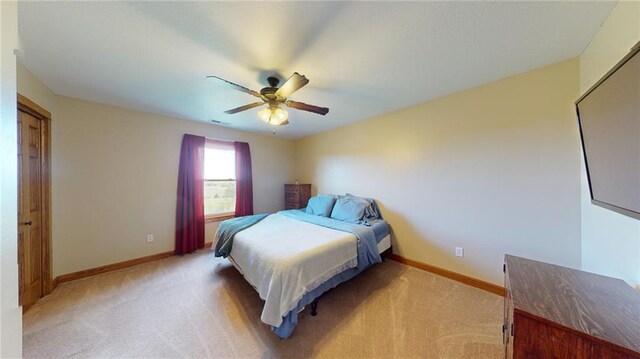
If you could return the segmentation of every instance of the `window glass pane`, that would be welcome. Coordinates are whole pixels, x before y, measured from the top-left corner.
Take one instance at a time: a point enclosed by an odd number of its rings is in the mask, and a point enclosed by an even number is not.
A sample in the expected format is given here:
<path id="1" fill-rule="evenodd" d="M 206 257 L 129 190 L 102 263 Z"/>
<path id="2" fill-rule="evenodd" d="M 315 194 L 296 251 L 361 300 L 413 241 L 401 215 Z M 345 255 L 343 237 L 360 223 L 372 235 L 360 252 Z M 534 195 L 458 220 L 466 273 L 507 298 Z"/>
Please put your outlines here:
<path id="1" fill-rule="evenodd" d="M 204 175 L 204 179 L 235 179 L 235 151 L 231 150 L 223 150 L 219 149 L 205 148 L 204 157 L 205 162 Z"/>
<path id="2" fill-rule="evenodd" d="M 204 193 L 205 215 L 212 215 L 233 212 L 235 211 L 235 198 L 236 184 L 235 180 L 205 180 L 204 183 L 205 186 Z"/>
<path id="3" fill-rule="evenodd" d="M 235 193 L 236 189 L 235 174 L 235 151 L 231 149 L 219 148 L 205 148 L 204 169 L 204 195 L 205 215 L 213 215 L 227 213 L 233 213 L 235 210 Z"/>

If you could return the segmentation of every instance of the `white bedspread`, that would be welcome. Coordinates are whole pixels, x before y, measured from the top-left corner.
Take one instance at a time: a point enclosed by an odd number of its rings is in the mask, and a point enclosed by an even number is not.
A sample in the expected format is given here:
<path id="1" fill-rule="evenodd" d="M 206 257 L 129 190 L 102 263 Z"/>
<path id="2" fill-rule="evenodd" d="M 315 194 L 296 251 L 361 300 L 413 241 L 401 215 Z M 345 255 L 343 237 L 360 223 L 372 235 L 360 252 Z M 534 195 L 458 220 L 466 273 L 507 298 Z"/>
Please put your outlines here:
<path id="1" fill-rule="evenodd" d="M 273 214 L 254 225 L 236 234 L 230 256 L 243 273 L 246 280 L 254 286 L 265 303 L 261 317 L 264 323 L 277 327 L 282 324 L 282 317 L 294 308 L 305 293 L 311 291 L 326 280 L 343 271 L 357 266 L 357 238 L 352 234 L 301 221 L 279 214 Z"/>

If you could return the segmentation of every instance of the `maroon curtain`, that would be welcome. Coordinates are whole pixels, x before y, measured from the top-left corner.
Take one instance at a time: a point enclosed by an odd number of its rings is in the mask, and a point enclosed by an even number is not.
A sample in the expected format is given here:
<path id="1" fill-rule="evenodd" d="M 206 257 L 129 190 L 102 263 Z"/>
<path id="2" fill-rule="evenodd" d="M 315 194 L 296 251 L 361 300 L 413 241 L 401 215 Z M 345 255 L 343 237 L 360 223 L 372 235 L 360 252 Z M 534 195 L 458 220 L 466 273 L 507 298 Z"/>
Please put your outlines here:
<path id="1" fill-rule="evenodd" d="M 175 254 L 179 255 L 192 252 L 200 248 L 204 247 L 204 178 L 204 152 L 205 138 L 203 137 L 185 134 L 182 143 L 179 167 L 177 195 L 176 225 Z"/>
<path id="2" fill-rule="evenodd" d="M 236 202 L 235 215 L 236 217 L 249 215 L 253 215 L 253 200 L 252 179 L 251 158 L 249 144 L 242 142 L 234 142 L 236 161 Z"/>

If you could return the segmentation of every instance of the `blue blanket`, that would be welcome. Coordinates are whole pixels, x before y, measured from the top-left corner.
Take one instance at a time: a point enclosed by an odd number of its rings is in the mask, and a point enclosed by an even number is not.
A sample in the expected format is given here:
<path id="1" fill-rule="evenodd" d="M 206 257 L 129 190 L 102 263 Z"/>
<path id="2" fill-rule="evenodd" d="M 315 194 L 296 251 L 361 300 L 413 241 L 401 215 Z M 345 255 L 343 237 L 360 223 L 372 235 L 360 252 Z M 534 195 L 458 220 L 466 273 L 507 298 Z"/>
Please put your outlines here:
<path id="1" fill-rule="evenodd" d="M 225 258 L 229 256 L 231 252 L 234 238 L 237 233 L 255 224 L 265 218 L 268 214 L 259 214 L 257 215 L 253 215 L 234 218 L 221 222 L 218 228 L 215 249 L 215 256 Z"/>
<path id="2" fill-rule="evenodd" d="M 356 268 L 348 269 L 331 278 L 316 288 L 305 294 L 296 307 L 283 317 L 283 323 L 278 327 L 272 327 L 272 331 L 277 334 L 280 338 L 286 339 L 291 335 L 297 323 L 297 315 L 300 310 L 327 291 L 352 278 L 371 265 L 382 261 L 377 249 L 376 240 L 373 230 L 369 227 L 308 214 L 299 210 L 280 211 L 280 214 L 296 219 L 322 226 L 354 234 L 357 238 L 358 264 Z"/>

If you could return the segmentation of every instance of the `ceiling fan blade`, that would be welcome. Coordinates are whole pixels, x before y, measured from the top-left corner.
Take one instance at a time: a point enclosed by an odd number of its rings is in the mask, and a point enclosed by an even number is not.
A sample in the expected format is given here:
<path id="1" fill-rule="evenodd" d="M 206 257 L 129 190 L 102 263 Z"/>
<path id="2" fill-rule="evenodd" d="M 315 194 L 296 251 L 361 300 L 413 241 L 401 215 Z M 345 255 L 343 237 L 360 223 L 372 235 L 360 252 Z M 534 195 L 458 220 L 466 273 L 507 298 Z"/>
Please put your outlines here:
<path id="1" fill-rule="evenodd" d="M 295 72 L 275 93 L 276 96 L 282 98 L 286 98 L 298 90 L 306 85 L 310 81 L 306 77 Z"/>
<path id="2" fill-rule="evenodd" d="M 266 104 L 263 102 L 257 102 L 235 108 L 230 110 L 224 111 L 224 113 L 229 114 L 233 114 L 254 108 Z"/>
<path id="3" fill-rule="evenodd" d="M 324 107 L 320 107 L 300 102 L 292 101 L 286 101 L 285 104 L 289 107 L 305 111 L 316 113 L 322 115 L 326 115 L 329 111 L 329 109 Z"/>
<path id="4" fill-rule="evenodd" d="M 262 97 L 260 93 L 242 86 L 226 80 L 216 76 L 207 76 L 207 79 L 214 81 L 221 81 L 225 83 L 228 86 L 236 90 L 247 93 L 256 97 L 262 98 Z"/>

